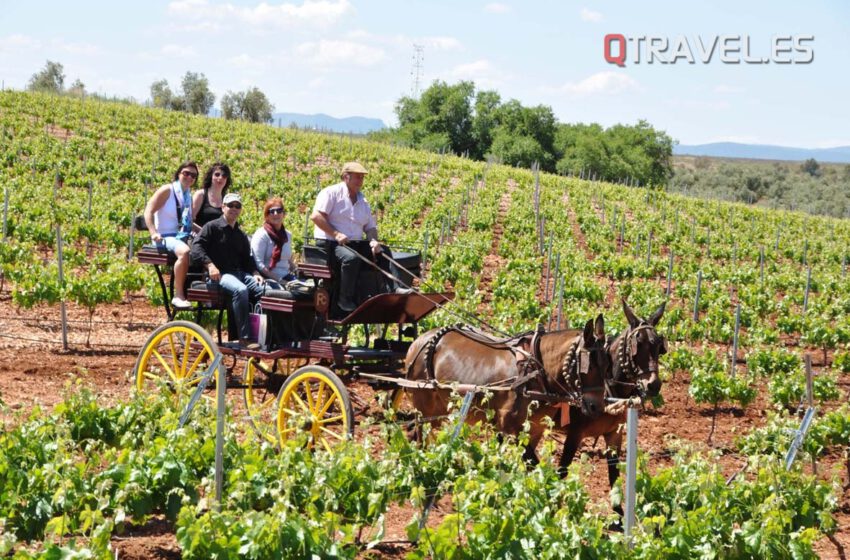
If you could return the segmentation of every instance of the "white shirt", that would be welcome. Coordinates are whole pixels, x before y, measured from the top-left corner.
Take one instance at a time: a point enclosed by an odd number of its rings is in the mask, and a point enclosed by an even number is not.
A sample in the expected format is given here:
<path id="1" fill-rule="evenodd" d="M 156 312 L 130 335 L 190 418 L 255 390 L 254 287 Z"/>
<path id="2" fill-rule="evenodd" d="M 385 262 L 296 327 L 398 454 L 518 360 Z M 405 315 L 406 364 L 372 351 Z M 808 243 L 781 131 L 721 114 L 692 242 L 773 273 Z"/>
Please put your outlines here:
<path id="1" fill-rule="evenodd" d="M 344 181 L 322 189 L 317 197 L 313 210 L 326 214 L 328 221 L 335 230 L 344 234 L 352 240 L 359 240 L 363 239 L 365 231 L 378 228 L 368 203 L 360 191 L 357 196 L 356 202 L 352 204 L 348 189 Z M 313 236 L 317 239 L 333 239 L 316 225 Z"/>

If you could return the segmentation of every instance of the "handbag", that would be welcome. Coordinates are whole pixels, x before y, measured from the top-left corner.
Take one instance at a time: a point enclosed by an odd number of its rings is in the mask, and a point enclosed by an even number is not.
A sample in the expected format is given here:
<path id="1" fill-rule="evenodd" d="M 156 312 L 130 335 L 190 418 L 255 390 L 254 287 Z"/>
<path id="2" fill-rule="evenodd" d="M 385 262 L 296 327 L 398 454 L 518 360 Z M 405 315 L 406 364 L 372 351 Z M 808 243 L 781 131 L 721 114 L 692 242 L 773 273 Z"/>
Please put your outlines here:
<path id="1" fill-rule="evenodd" d="M 266 345 L 268 321 L 268 316 L 262 312 L 262 309 L 259 303 L 254 306 L 253 311 L 249 315 L 249 321 L 252 340 L 255 340 L 262 348 Z"/>

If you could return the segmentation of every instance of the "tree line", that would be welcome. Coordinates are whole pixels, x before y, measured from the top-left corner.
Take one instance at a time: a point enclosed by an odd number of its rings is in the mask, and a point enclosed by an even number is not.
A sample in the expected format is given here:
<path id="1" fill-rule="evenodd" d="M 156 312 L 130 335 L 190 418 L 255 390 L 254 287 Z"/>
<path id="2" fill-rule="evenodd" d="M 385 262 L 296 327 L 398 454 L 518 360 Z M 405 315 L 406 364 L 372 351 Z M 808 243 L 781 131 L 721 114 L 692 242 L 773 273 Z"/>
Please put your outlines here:
<path id="1" fill-rule="evenodd" d="M 207 115 L 213 106 L 216 97 L 210 89 L 208 80 L 204 74 L 189 71 L 183 76 L 179 89 L 172 90 L 167 80 L 163 79 L 153 82 L 150 87 L 151 104 L 155 107 L 197 114 Z M 265 94 L 255 86 L 242 92 L 229 91 L 221 98 L 221 111 L 224 118 L 266 123 L 271 121 L 274 107 Z M 66 78 L 62 64 L 48 60 L 44 68 L 33 74 L 26 89 L 34 91 L 81 96 L 89 95 L 99 97 L 86 91 L 85 85 L 78 78 L 67 90 L 64 86 Z"/>
<path id="2" fill-rule="evenodd" d="M 629 179 L 640 184 L 665 184 L 672 175 L 672 140 L 665 132 L 656 130 L 643 119 L 633 126 L 617 125 L 607 128 L 597 124 L 570 124 L 558 122 L 551 107 L 541 105 L 526 107 L 514 99 L 504 102 L 498 92 L 490 90 L 477 91 L 473 82 L 464 80 L 452 86 L 442 81 L 436 81 L 418 97 L 403 96 L 395 105 L 399 127 L 370 133 L 373 138 L 438 152 L 451 152 L 480 160 L 492 158 L 507 165 L 529 167 L 536 161 L 543 170 L 564 174 L 581 175 L 614 182 Z"/>

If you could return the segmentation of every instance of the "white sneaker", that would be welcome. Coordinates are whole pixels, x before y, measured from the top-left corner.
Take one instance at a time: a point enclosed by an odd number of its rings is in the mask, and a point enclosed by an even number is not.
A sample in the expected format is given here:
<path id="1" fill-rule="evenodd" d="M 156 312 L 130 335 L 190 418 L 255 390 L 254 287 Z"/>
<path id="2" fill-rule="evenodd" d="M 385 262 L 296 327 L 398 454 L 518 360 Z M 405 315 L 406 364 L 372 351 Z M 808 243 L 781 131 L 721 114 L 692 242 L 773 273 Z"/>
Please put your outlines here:
<path id="1" fill-rule="evenodd" d="M 393 293 L 402 295 L 415 293 L 413 292 L 415 291 L 411 288 L 397 287 Z"/>
<path id="2" fill-rule="evenodd" d="M 176 309 L 191 309 L 192 303 L 180 297 L 174 296 L 171 301 L 172 306 Z"/>

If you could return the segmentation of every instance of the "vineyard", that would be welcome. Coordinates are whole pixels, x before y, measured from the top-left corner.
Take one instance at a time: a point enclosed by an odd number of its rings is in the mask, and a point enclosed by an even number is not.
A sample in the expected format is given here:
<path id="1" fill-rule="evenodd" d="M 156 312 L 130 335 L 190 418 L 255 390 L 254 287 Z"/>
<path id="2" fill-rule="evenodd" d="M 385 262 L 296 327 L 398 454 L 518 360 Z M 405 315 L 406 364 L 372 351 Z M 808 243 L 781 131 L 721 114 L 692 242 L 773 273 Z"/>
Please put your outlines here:
<path id="1" fill-rule="evenodd" d="M 288 210 L 286 222 L 297 250 L 311 229 L 305 223 L 319 188 L 336 181 L 342 161 L 357 159 L 370 171 L 363 191 L 377 215 L 382 239 L 424 250 L 426 284 L 455 291 L 457 304 L 504 332 L 580 325 L 601 311 L 612 336 L 627 327 L 620 298 L 644 315 L 668 300 L 659 328 L 671 344 L 662 361 L 662 394 L 642 410 L 637 485 L 637 529 L 630 542 L 610 528 L 622 488 L 609 492 L 599 445 L 589 441 L 565 480 L 557 476 L 560 433 L 546 439 L 538 468 L 525 470 L 516 442 L 498 442 L 486 427 L 442 428 L 425 447 L 410 443 L 398 422 L 378 414 L 334 453 L 304 451 L 297 440 L 279 450 L 255 440 L 231 409 L 225 448 L 225 498 L 219 510 L 212 506 L 214 413 L 204 401 L 187 426 L 178 430 L 167 395 L 133 395 L 129 380 L 118 398 L 101 394 L 103 383 L 87 378 L 94 389 L 71 387 L 44 409 L 14 406 L 8 381 L 0 381 L 0 554 L 20 558 L 114 558 L 124 537 L 161 522 L 178 545 L 181 558 L 566 558 L 841 558 L 850 542 L 850 462 L 846 453 L 850 442 L 850 288 L 846 279 L 850 221 L 681 197 L 654 188 L 633 188 L 470 161 L 340 136 L 240 123 L 134 106 L 7 91 L 0 93 L 0 183 L 3 187 L 0 287 L 0 341 L 2 377 L 22 372 L 14 354 L 32 352 L 49 362 L 61 344 L 55 330 L 34 329 L 27 321 L 67 303 L 83 318 L 69 329 L 69 352 L 81 365 L 109 352 L 129 370 L 138 349 L 133 332 L 99 337 L 100 317 L 122 315 L 134 298 L 147 297 L 139 317 L 164 322 L 154 271 L 130 257 L 148 239 L 130 227 L 154 189 L 169 181 L 180 161 L 195 159 L 203 170 L 215 161 L 227 162 L 246 207 L 242 217 L 247 232 L 259 226 L 266 196 L 282 195 Z M 812 362 L 814 421 L 790 470 L 784 458 L 806 409 L 806 355 Z M 427 317 L 424 328 L 458 322 L 448 310 Z M 423 507 L 431 495 L 439 497 L 437 511 L 420 527 Z"/>

